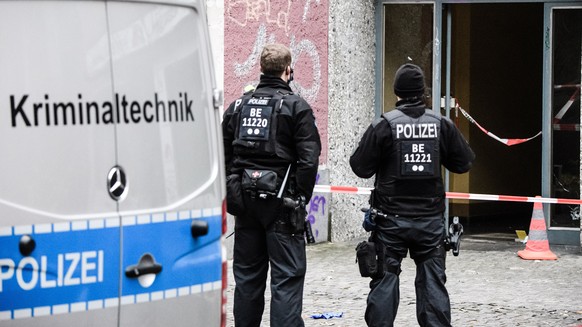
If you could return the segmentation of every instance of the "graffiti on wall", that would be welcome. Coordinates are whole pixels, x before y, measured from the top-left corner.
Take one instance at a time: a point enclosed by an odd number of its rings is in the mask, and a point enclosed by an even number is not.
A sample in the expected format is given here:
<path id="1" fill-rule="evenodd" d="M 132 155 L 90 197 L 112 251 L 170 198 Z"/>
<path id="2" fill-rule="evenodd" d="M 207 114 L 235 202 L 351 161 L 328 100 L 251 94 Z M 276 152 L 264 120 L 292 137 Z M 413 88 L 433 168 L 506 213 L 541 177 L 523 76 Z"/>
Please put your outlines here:
<path id="1" fill-rule="evenodd" d="M 313 233 L 316 241 L 327 241 L 327 223 L 328 221 L 326 213 L 326 203 L 327 201 L 326 196 L 314 194 L 309 203 L 307 207 L 308 214 L 307 219 L 312 226 Z M 325 240 L 322 234 L 325 232 Z M 322 221 L 325 225 L 321 226 Z"/>
<path id="2" fill-rule="evenodd" d="M 328 234 L 329 214 L 327 205 L 329 202 L 330 193 L 314 193 L 306 207 L 307 211 L 307 219 L 311 225 L 313 234 L 316 242 L 326 242 L 328 239 Z M 327 169 L 322 171 L 318 172 L 316 179 L 316 184 L 321 185 L 329 184 L 329 178 Z"/>
<path id="3" fill-rule="evenodd" d="M 327 0 L 225 0 L 225 100 L 226 106 L 241 95 L 246 85 L 258 85 L 260 70 L 260 53 L 265 44 L 276 42 L 284 44 L 290 48 L 293 57 L 294 81 L 290 84 L 293 91 L 307 100 L 314 110 L 322 141 L 321 163 L 327 162 L 327 82 L 327 43 L 328 15 Z"/>

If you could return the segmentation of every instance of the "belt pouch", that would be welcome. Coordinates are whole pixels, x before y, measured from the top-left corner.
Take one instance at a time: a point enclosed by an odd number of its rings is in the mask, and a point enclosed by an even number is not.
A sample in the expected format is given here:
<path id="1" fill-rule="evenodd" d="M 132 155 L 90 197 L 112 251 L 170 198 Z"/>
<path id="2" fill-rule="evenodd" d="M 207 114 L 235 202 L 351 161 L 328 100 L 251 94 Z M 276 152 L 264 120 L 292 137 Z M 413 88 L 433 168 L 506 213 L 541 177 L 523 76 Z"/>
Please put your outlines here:
<path id="1" fill-rule="evenodd" d="M 240 216 L 244 214 L 246 210 L 242 191 L 241 186 L 241 176 L 237 174 L 232 174 L 227 176 L 226 183 L 227 197 L 226 195 L 227 207 L 227 212 L 232 215 L 236 216 Z"/>
<path id="2" fill-rule="evenodd" d="M 275 196 L 277 189 L 277 174 L 274 172 L 269 170 L 249 169 L 245 169 L 243 172 L 241 185 L 243 190 L 250 193 L 252 198 L 256 197 L 258 195 L 259 198 L 265 199 L 269 196 Z"/>
<path id="3" fill-rule="evenodd" d="M 374 242 L 366 241 L 362 241 L 357 245 L 356 250 L 356 260 L 358 264 L 361 276 L 364 277 L 373 277 L 379 274 L 379 270 L 378 259 L 377 255 L 376 246 Z"/>

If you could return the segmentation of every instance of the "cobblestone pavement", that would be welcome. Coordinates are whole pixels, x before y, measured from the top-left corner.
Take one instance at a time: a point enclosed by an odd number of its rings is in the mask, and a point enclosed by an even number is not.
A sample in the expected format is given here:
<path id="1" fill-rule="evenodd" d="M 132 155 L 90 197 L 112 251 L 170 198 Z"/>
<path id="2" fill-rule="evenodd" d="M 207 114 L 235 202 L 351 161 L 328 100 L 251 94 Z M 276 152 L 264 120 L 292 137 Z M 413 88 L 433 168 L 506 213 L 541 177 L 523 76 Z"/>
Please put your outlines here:
<path id="1" fill-rule="evenodd" d="M 496 241 L 467 237 L 462 240 L 461 254 L 455 258 L 449 251 L 447 259 L 447 285 L 451 300 L 453 326 L 471 327 L 476 326 L 521 326 L 582 327 L 582 255 L 579 248 L 558 247 L 552 246 L 551 250 L 560 258 L 556 261 L 531 261 L 519 259 L 516 251 L 524 249 L 524 245 L 510 240 Z M 308 264 L 304 294 L 303 316 L 306 326 L 366 326 L 363 318 L 368 290 L 369 279 L 360 277 L 355 258 L 355 248 L 357 241 L 344 243 L 321 243 L 307 247 Z M 415 265 L 411 259 L 407 258 L 403 261 L 400 286 L 401 299 L 395 326 L 416 326 L 414 285 Z M 233 326 L 232 307 L 234 288 L 233 272 L 229 269 L 229 278 L 227 312 L 227 326 Z M 311 315 L 329 312 L 343 312 L 342 318 L 312 319 Z M 266 299 L 267 303 L 263 317 L 263 326 L 269 326 L 269 294 L 267 290 Z"/>

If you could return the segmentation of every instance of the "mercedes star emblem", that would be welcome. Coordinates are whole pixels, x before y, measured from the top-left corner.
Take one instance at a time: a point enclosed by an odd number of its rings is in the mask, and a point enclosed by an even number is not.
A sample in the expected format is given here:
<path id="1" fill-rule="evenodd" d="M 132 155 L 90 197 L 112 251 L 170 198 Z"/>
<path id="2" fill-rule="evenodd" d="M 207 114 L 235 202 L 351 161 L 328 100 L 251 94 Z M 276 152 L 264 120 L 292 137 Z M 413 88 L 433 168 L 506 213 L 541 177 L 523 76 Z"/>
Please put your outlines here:
<path id="1" fill-rule="evenodd" d="M 112 198 L 117 201 L 122 201 L 126 197 L 128 189 L 128 184 L 125 173 L 120 166 L 115 166 L 108 172 L 108 185 L 107 183 L 109 193 Z"/>

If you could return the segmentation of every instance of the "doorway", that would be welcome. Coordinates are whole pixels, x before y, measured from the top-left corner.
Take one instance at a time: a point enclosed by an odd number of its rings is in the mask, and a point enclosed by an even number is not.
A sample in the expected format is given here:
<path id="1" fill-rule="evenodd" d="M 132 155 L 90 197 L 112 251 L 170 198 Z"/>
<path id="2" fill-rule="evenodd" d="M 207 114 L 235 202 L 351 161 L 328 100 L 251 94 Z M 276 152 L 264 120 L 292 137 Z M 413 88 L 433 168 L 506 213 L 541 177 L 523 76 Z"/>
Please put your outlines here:
<path id="1" fill-rule="evenodd" d="M 449 19 L 443 20 L 444 30 L 450 26 L 450 39 L 445 39 L 445 46 L 450 48 L 450 94 L 479 124 L 492 133 L 502 138 L 515 139 L 529 138 L 542 130 L 543 93 L 543 4 L 539 3 L 497 4 L 461 4 L 447 5 Z M 530 196 L 541 195 L 541 176 L 542 138 L 538 137 L 520 144 L 509 146 L 494 139 L 469 122 L 453 109 L 454 116 L 468 133 L 471 145 L 478 157 L 470 174 L 468 184 L 469 193 Z M 474 201 L 468 204 L 451 204 L 450 215 L 466 216 L 466 230 L 476 233 L 490 232 L 515 234 L 515 230 L 528 230 L 532 215 L 532 203 L 518 202 Z M 451 177 L 453 187 L 456 176 Z M 447 56 L 443 56 L 444 66 Z"/>
<path id="2" fill-rule="evenodd" d="M 448 94 L 483 127 L 503 138 L 527 138 L 542 131 L 543 92 L 544 34 L 544 3 L 510 3 L 444 4 L 437 2 L 420 4 L 406 3 L 384 3 L 382 10 L 382 70 L 381 111 L 390 111 L 394 105 L 392 86 L 395 68 L 408 61 L 418 64 L 425 72 L 432 108 L 441 107 L 441 99 Z M 477 156 L 474 166 L 468 174 L 459 175 L 451 174 L 447 181 L 449 191 L 469 193 L 530 196 L 541 195 L 542 165 L 542 137 L 518 145 L 508 146 L 487 135 L 464 117 L 459 111 L 452 108 L 448 116 L 455 122 L 471 145 Z M 528 230 L 532 215 L 532 203 L 450 200 L 448 216 L 459 216 L 467 233 L 503 233 L 515 235 L 515 230 Z M 445 105 L 440 112 L 447 115 L 448 111 Z"/>

